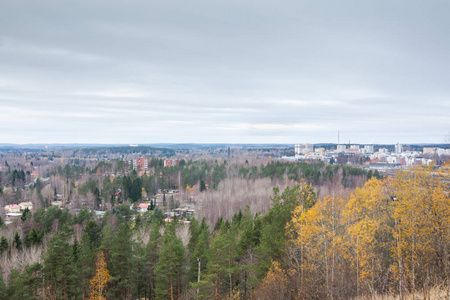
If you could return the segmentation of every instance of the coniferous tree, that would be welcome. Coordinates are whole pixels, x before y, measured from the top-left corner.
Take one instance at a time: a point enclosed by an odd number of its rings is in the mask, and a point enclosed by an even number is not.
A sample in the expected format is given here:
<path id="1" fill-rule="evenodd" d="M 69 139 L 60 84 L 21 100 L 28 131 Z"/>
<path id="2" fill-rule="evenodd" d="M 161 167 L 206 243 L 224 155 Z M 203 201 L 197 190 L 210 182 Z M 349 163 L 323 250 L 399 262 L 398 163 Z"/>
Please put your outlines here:
<path id="1" fill-rule="evenodd" d="M 84 230 L 84 232 L 88 235 L 89 239 L 89 246 L 92 250 L 100 246 L 101 242 L 101 238 L 102 230 L 100 226 L 94 221 L 90 220 L 86 226 Z"/>
<path id="2" fill-rule="evenodd" d="M 216 222 L 214 226 L 214 231 L 216 231 L 220 230 L 220 229 L 222 226 L 224 222 L 223 218 L 221 217 L 219 217 Z"/>
<path id="3" fill-rule="evenodd" d="M 162 242 L 158 252 L 159 258 L 159 263 L 156 268 L 157 279 L 156 294 L 157 298 L 162 298 L 167 297 L 171 299 L 178 298 L 181 294 L 181 288 L 183 272 L 184 268 L 183 268 L 185 256 L 185 250 L 183 245 L 181 239 L 177 237 L 175 231 L 177 224 L 176 219 L 175 221 L 166 226 L 166 227 Z"/>
<path id="4" fill-rule="evenodd" d="M 161 240 L 161 235 L 159 231 L 161 226 L 159 222 L 153 222 L 151 225 L 151 229 L 150 234 L 149 241 L 147 245 L 147 257 L 149 272 L 150 285 L 149 296 L 150 299 L 154 299 L 156 294 L 155 293 L 155 279 L 156 275 L 155 273 L 155 269 L 157 265 L 159 257 L 158 254 L 158 250 L 160 246 Z"/>
<path id="5" fill-rule="evenodd" d="M 152 198 L 150 201 L 150 205 L 149 210 L 152 211 L 154 210 L 154 202 Z"/>
<path id="6" fill-rule="evenodd" d="M 280 260 L 285 250 L 285 245 L 287 241 L 286 230 L 286 225 L 290 220 L 294 209 L 299 202 L 300 198 L 300 186 L 296 184 L 293 188 L 287 187 L 280 195 L 278 187 L 274 189 L 274 195 L 272 198 L 272 207 L 267 214 L 263 216 L 262 221 L 261 241 L 259 245 L 256 249 L 260 262 L 258 265 L 259 277 L 263 277 L 270 267 L 272 259 Z"/>
<path id="7" fill-rule="evenodd" d="M 44 258 L 44 267 L 46 287 L 50 295 L 55 297 L 58 295 L 63 298 L 71 298 L 79 292 L 80 287 L 77 279 L 75 275 L 76 268 L 74 262 L 72 248 L 68 241 L 73 236 L 73 231 L 66 226 L 63 226 L 62 230 L 55 232 L 48 244 L 47 251 Z"/>
<path id="8" fill-rule="evenodd" d="M 10 269 L 10 274 L 8 278 L 8 285 L 6 291 L 6 295 L 5 299 L 12 299 L 16 298 L 17 300 L 16 293 L 17 291 L 21 291 L 23 287 L 23 282 L 21 282 L 20 273 L 19 271 L 15 269 Z M 23 295 L 19 295 L 19 297 L 21 296 Z"/>
<path id="9" fill-rule="evenodd" d="M 27 234 L 27 238 L 29 245 L 29 246 L 34 245 L 36 245 L 40 243 L 41 241 L 41 237 L 38 233 L 36 229 L 33 227 L 30 231 L 28 235 Z"/>
<path id="10" fill-rule="evenodd" d="M 42 265 L 39 263 L 34 263 L 36 264 L 26 266 L 24 271 L 20 273 L 14 270 L 13 271 L 10 277 L 10 282 L 8 288 L 8 296 L 4 298 L 0 297 L 0 299 L 25 300 L 31 300 L 38 299 L 42 294 Z"/>
<path id="11" fill-rule="evenodd" d="M 119 225 L 119 230 L 113 238 L 111 256 L 109 266 L 110 264 L 110 272 L 111 276 L 110 285 L 108 292 L 109 297 L 120 299 L 128 298 L 130 295 L 130 284 L 131 258 L 133 246 L 131 238 L 131 231 L 128 224 L 124 223 Z"/>
<path id="12" fill-rule="evenodd" d="M 200 182 L 200 192 L 204 192 L 202 191 L 206 190 L 206 185 L 203 179 L 201 179 Z"/>
<path id="13" fill-rule="evenodd" d="M 208 262 L 207 267 L 207 273 L 202 281 L 206 283 L 204 285 L 205 289 L 203 292 L 207 298 L 212 298 L 219 299 L 219 295 L 224 291 L 224 286 L 227 286 L 228 280 L 227 281 L 228 274 L 227 270 L 228 266 L 227 255 L 227 245 L 225 227 L 223 226 L 219 231 L 214 234 L 214 238 L 209 246 L 207 253 L 207 258 Z"/>
<path id="14" fill-rule="evenodd" d="M 72 247 L 72 252 L 73 258 L 75 265 L 78 262 L 80 250 L 80 245 L 77 239 L 74 239 L 74 241 Z"/>
<path id="15" fill-rule="evenodd" d="M 130 195 L 132 202 L 136 202 L 140 200 L 142 196 L 142 181 L 140 177 L 137 177 L 132 181 Z"/>
<path id="16" fill-rule="evenodd" d="M 82 292 L 81 292 L 83 297 L 88 297 L 89 289 L 89 281 L 94 274 L 94 270 L 96 254 L 96 249 L 92 247 L 93 245 L 91 241 L 87 232 L 83 232 L 80 243 L 74 243 L 73 249 L 73 253 L 76 264 L 76 268 Z"/>
<path id="17" fill-rule="evenodd" d="M 190 259 L 191 263 L 190 262 L 191 267 L 189 273 L 189 282 L 197 282 L 198 276 L 198 263 L 199 263 L 198 259 L 200 260 L 201 274 L 205 274 L 206 269 L 208 264 L 207 253 L 209 242 L 208 240 L 210 235 L 208 227 L 199 227 L 200 234 L 197 239 L 193 252 Z"/>
<path id="18" fill-rule="evenodd" d="M 163 195 L 163 207 L 166 207 L 167 206 L 166 199 L 166 195 L 164 190 Z"/>
<path id="19" fill-rule="evenodd" d="M 225 251 L 224 255 L 225 259 L 226 267 L 227 284 L 226 284 L 230 299 L 233 297 L 233 290 L 235 286 L 236 278 L 239 268 L 236 263 L 238 252 L 237 241 L 237 237 L 239 230 L 238 226 L 231 226 L 229 229 L 225 222 L 224 224 L 226 232 L 225 241 Z"/>
<path id="20" fill-rule="evenodd" d="M 259 244 L 260 238 L 260 225 L 261 223 L 260 218 L 253 219 L 253 217 L 248 206 L 247 206 L 243 214 L 241 210 L 233 219 L 232 228 L 240 228 L 239 240 L 237 244 L 238 261 L 240 274 L 239 275 L 239 286 L 242 292 L 243 297 L 246 298 L 250 295 L 256 280 L 256 274 L 255 269 L 257 262 L 254 255 L 255 249 Z"/>
<path id="21" fill-rule="evenodd" d="M 14 244 L 17 249 L 20 250 L 22 249 L 22 241 L 17 231 L 14 236 Z"/>
<path id="22" fill-rule="evenodd" d="M 0 299 L 8 299 L 7 292 L 7 288 L 5 282 L 3 278 L 3 271 L 0 266 Z"/>
<path id="23" fill-rule="evenodd" d="M 1 254 L 9 248 L 9 244 L 7 239 L 6 239 L 3 235 L 0 240 L 0 254 Z"/>
<path id="24" fill-rule="evenodd" d="M 187 250 L 189 255 L 192 255 L 193 252 L 196 244 L 197 244 L 199 235 L 200 235 L 200 225 L 197 219 L 195 217 L 190 220 L 189 228 L 190 238 Z"/>
<path id="25" fill-rule="evenodd" d="M 147 292 L 149 281 L 148 271 L 149 271 L 146 248 L 141 241 L 138 241 L 133 244 L 133 249 L 131 261 L 130 284 L 132 298 L 140 299 L 147 298 Z"/>

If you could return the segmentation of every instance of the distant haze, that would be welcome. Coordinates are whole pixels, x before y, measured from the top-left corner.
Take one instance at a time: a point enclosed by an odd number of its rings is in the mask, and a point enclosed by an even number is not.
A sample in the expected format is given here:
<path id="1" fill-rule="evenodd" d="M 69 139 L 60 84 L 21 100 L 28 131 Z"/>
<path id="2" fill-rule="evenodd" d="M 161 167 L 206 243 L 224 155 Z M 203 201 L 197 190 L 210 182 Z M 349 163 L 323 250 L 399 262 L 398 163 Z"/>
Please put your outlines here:
<path id="1" fill-rule="evenodd" d="M 260 143 L 337 142 L 337 130 L 341 133 L 341 141 L 359 143 L 443 143 L 450 131 L 450 1 L 210 1 L 84 1 L 41 1 L 2 1 L 0 8 L 0 143 Z"/>

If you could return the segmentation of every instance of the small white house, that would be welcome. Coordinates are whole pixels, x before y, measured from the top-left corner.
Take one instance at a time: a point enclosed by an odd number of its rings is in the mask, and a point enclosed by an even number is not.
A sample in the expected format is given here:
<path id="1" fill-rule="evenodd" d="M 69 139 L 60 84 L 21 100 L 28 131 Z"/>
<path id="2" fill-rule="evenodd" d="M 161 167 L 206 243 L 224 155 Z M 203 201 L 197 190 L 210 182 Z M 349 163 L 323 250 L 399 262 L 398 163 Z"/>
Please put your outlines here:
<path id="1" fill-rule="evenodd" d="M 22 202 L 18 204 L 20 208 L 21 211 L 23 211 L 27 208 L 31 211 L 33 209 L 33 205 L 32 202 Z"/>

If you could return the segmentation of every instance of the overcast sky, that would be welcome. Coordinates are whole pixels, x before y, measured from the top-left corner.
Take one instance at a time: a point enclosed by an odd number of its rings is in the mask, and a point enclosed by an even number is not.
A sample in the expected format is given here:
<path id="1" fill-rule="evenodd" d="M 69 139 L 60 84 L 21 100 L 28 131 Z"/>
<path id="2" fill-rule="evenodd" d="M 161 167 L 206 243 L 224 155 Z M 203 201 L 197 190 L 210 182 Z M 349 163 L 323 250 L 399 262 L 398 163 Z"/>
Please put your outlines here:
<path id="1" fill-rule="evenodd" d="M 450 1 L 282 1 L 186 0 L 174 1 L 54 0 L 24 1 L 0 0 L 0 143 L 142 143 L 176 142 L 213 143 L 261 143 L 336 142 L 339 128 L 342 141 L 358 143 L 380 143 L 445 142 L 450 130 Z"/>

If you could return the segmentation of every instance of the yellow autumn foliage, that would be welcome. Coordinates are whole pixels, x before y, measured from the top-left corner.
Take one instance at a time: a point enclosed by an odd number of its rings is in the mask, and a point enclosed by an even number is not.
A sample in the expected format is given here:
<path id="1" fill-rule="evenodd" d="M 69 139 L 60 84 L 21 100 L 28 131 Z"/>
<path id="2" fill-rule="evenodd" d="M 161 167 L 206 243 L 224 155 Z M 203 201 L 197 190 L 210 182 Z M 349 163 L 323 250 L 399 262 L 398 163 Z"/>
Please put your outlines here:
<path id="1" fill-rule="evenodd" d="M 289 261 L 286 266 L 285 274 L 292 274 L 290 290 L 295 290 L 299 297 L 305 299 L 345 298 L 386 293 L 397 293 L 401 295 L 418 290 L 425 291 L 437 284 L 447 285 L 450 278 L 450 198 L 449 194 L 450 176 L 448 168 L 419 167 L 413 170 L 399 171 L 395 178 L 379 179 L 370 179 L 362 188 L 358 188 L 348 199 L 328 196 L 309 209 L 300 204 L 295 210 L 291 222 L 287 225 L 290 229 L 291 247 Z"/>
<path id="2" fill-rule="evenodd" d="M 108 281 L 110 278 L 109 271 L 108 271 L 104 255 L 101 250 L 97 256 L 96 270 L 95 274 L 90 281 L 90 289 L 89 300 L 106 300 L 106 290 Z"/>

